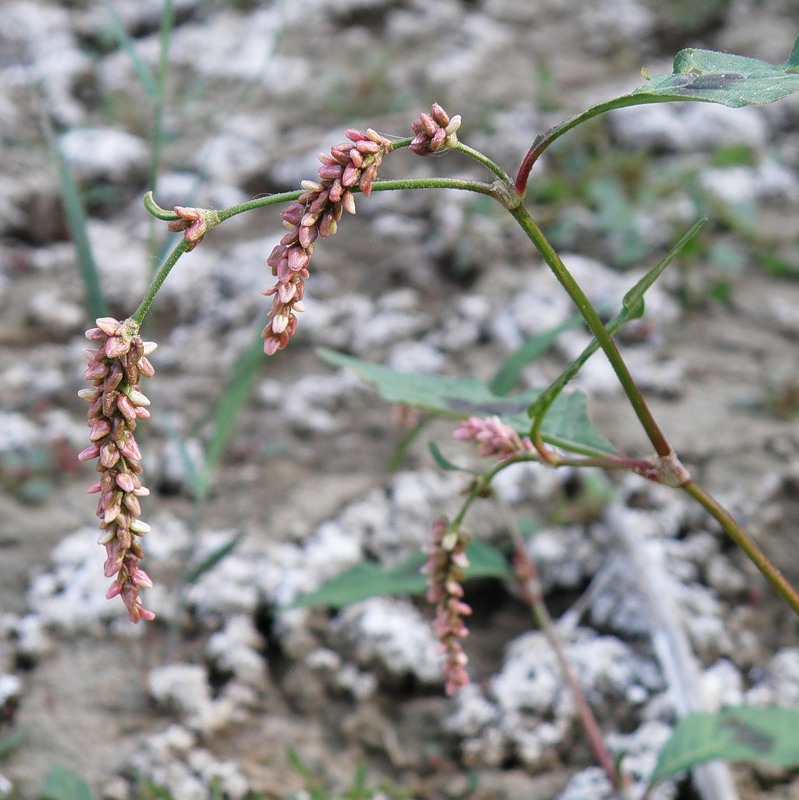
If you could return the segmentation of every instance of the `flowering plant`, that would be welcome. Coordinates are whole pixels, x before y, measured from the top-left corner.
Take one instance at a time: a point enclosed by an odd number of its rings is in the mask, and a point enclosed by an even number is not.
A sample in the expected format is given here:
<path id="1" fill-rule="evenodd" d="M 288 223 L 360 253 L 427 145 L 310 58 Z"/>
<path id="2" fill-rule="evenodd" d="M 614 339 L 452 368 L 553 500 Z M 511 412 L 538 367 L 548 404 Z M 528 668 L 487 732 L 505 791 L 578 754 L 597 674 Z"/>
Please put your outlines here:
<path id="1" fill-rule="evenodd" d="M 454 438 L 477 443 L 479 456 L 494 460 L 485 472 L 473 472 L 460 510 L 451 520 L 440 517 L 433 524 L 424 571 L 428 580 L 428 598 L 436 608 L 434 628 L 444 655 L 445 689 L 451 695 L 468 683 L 467 659 L 463 645 L 469 608 L 462 587 L 469 565 L 464 519 L 473 502 L 490 493 L 493 478 L 514 463 L 531 460 L 550 467 L 594 467 L 631 472 L 682 491 L 705 509 L 752 561 L 787 604 L 799 614 L 799 594 L 728 511 L 692 478 L 661 430 L 614 340 L 614 334 L 627 322 L 643 314 L 644 295 L 703 223 L 695 224 L 661 262 L 631 287 L 618 314 L 606 323 L 524 204 L 531 171 L 544 150 L 568 131 L 602 113 L 627 106 L 680 101 L 719 103 L 733 107 L 772 102 L 799 90 L 799 39 L 788 61 L 780 65 L 700 50 L 685 50 L 676 57 L 673 74 L 652 76 L 636 91 L 598 105 L 536 137 L 512 178 L 488 157 L 460 141 L 461 117 L 449 115 L 438 103 L 411 124 L 412 136 L 397 139 L 372 130 L 346 130 L 347 141 L 320 155 L 317 179 L 302 182 L 300 190 L 261 197 L 220 211 L 179 206 L 171 210 L 158 207 L 151 193 L 144 200 L 148 212 L 184 235 L 158 271 L 140 306 L 127 321 L 103 318 L 86 335 L 98 348 L 87 350 L 89 366 L 83 376 L 93 384 L 81 394 L 89 403 L 90 446 L 79 455 L 82 460 L 97 459 L 100 479 L 89 491 L 99 493 L 100 541 L 107 549 L 106 575 L 115 579 L 107 596 L 121 595 L 131 621 L 152 620 L 155 615 L 143 608 L 140 592 L 152 583 L 139 564 L 143 554 L 140 538 L 149 528 L 139 520 L 139 498 L 148 494 L 141 482 L 141 455 L 133 435 L 138 421 L 149 417 L 148 402 L 138 386 L 139 377 L 154 374 L 148 356 L 156 345 L 141 341 L 138 330 L 165 279 L 183 255 L 197 247 L 211 230 L 235 215 L 280 203 L 288 203 L 281 216 L 287 231 L 266 260 L 275 283 L 263 293 L 272 299 L 262 336 L 264 353 L 272 355 L 286 347 L 296 332 L 314 247 L 334 233 L 345 212 L 355 214 L 357 194 L 431 188 L 473 192 L 493 199 L 511 215 L 572 299 L 594 340 L 549 386 L 509 398 L 497 386 L 445 378 L 405 376 L 342 354 L 323 354 L 330 362 L 352 367 L 392 402 L 460 420 Z M 565 389 L 589 358 L 600 348 L 609 361 L 654 452 L 641 457 L 619 452 L 588 423 L 583 396 Z M 378 170 L 389 155 L 406 148 L 419 157 L 458 152 L 488 169 L 490 181 L 444 178 L 379 180 Z M 534 608 L 542 628 L 555 639 L 538 589 L 535 566 L 520 542 L 515 542 L 514 573 L 522 594 Z M 617 794 L 623 797 L 625 781 L 605 749 L 576 681 L 571 681 L 591 743 Z M 437 461 L 447 468 L 455 468 L 437 451 Z"/>

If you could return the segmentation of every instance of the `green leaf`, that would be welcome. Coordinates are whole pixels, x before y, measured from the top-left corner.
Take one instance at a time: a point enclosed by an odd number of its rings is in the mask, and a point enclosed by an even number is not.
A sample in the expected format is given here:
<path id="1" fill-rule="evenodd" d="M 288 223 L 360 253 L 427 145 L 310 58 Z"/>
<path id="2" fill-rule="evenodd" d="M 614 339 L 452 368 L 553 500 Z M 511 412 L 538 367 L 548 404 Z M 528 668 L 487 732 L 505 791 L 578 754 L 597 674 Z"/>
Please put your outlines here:
<path id="1" fill-rule="evenodd" d="M 317 606 L 324 606 L 335 609 L 376 597 L 423 594 L 427 586 L 427 579 L 420 571 L 426 560 L 424 553 L 414 553 L 393 567 L 384 567 L 373 562 L 362 562 L 326 582 L 318 589 L 300 597 L 290 604 L 288 608 L 301 608 Z M 471 541 L 465 551 L 471 565 L 465 570 L 467 579 L 481 577 L 485 578 L 512 579 L 513 573 L 504 555 L 494 547 L 477 541 Z"/>
<path id="2" fill-rule="evenodd" d="M 454 419 L 462 419 L 472 416 L 497 416 L 521 434 L 527 434 L 530 425 L 527 409 L 542 391 L 531 390 L 512 396 L 498 396 L 473 376 L 464 378 L 414 373 L 399 373 L 373 363 L 327 349 L 320 349 L 316 352 L 324 360 L 333 365 L 352 369 L 363 379 L 374 386 L 385 401 L 418 408 Z M 560 395 L 553 404 L 542 430 L 545 441 L 576 453 L 584 450 L 614 452 L 610 443 L 595 430 L 588 419 L 586 397 L 581 391 Z"/>
<path id="3" fill-rule="evenodd" d="M 777 66 L 756 59 L 712 51 L 692 49 L 681 50 L 675 57 L 672 74 L 651 76 L 644 85 L 627 94 L 593 106 L 568 120 L 554 126 L 545 133 L 536 137 L 521 166 L 516 181 L 517 191 L 524 191 L 533 165 L 548 146 L 565 133 L 579 125 L 603 113 L 619 108 L 651 103 L 685 101 L 697 101 L 718 103 L 731 107 L 768 104 L 799 91 L 799 38 L 796 38 L 788 61 Z"/>
<path id="4" fill-rule="evenodd" d="M 488 385 L 490 390 L 496 395 L 504 397 L 516 384 L 522 371 L 527 365 L 547 352 L 562 333 L 578 326 L 582 323 L 582 315 L 576 314 L 563 322 L 527 340 L 503 362 Z"/>
<path id="5" fill-rule="evenodd" d="M 25 740 L 27 733 L 24 728 L 19 728 L 0 738 L 0 759 L 15 751 Z"/>
<path id="6" fill-rule="evenodd" d="M 763 762 L 779 767 L 789 767 L 799 764 L 799 711 L 779 707 L 763 708 L 736 707 L 723 709 L 717 713 L 693 713 L 680 721 L 662 751 L 651 780 L 651 785 L 698 764 L 717 759 L 730 761 Z"/>
<path id="7" fill-rule="evenodd" d="M 638 88 L 629 96 L 635 98 L 652 98 L 652 102 L 691 100 L 718 103 L 734 108 L 752 105 L 765 105 L 781 99 L 799 90 L 799 39 L 797 37 L 788 61 L 777 65 L 751 58 L 708 50 L 686 49 L 679 52 L 675 58 L 672 75 L 652 76 L 644 86 Z"/>
<path id="8" fill-rule="evenodd" d="M 94 796 L 86 783 L 73 771 L 64 767 L 56 766 L 49 771 L 46 777 L 42 800 L 94 800 Z"/>

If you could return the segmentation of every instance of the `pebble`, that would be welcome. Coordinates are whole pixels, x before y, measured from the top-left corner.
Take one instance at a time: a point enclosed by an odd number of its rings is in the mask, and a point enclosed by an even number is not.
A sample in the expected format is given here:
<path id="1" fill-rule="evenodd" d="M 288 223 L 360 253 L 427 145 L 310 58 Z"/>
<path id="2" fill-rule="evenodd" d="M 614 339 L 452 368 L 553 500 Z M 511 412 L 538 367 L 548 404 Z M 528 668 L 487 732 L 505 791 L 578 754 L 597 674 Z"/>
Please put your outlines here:
<path id="1" fill-rule="evenodd" d="M 133 182 L 140 183 L 146 179 L 150 158 L 150 149 L 143 139 L 126 131 L 108 127 L 101 128 L 74 128 L 61 135 L 59 142 L 60 148 L 65 158 L 79 180 L 87 184 L 99 181 L 104 181 L 116 183 Z"/>

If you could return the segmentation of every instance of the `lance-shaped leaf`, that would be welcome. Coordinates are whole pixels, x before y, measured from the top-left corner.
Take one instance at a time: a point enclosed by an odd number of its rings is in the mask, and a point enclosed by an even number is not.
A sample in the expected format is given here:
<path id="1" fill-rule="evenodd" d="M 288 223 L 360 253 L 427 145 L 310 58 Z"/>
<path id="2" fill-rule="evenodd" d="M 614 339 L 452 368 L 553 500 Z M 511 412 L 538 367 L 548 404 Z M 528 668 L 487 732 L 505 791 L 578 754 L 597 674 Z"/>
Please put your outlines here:
<path id="1" fill-rule="evenodd" d="M 542 392 L 537 389 L 513 395 L 497 395 L 485 384 L 473 377 L 455 377 L 414 373 L 400 373 L 370 362 L 327 349 L 318 349 L 318 355 L 330 364 L 351 369 L 373 386 L 386 401 L 409 406 L 454 419 L 496 416 L 523 436 L 528 433 L 530 425 L 527 409 Z M 593 427 L 588 417 L 586 397 L 581 391 L 560 394 L 552 405 L 544 422 L 542 434 L 547 443 L 578 453 L 614 452 L 612 445 Z"/>
<path id="2" fill-rule="evenodd" d="M 322 606 L 337 609 L 375 597 L 424 594 L 427 586 L 427 578 L 420 571 L 426 561 L 424 553 L 414 553 L 390 568 L 373 562 L 361 562 L 326 582 L 318 589 L 300 597 L 290 604 L 289 608 Z M 467 544 L 466 553 L 470 565 L 465 570 L 466 578 L 495 578 L 508 581 L 513 578 L 513 571 L 504 555 L 493 546 L 477 541 Z"/>
<path id="3" fill-rule="evenodd" d="M 654 102 L 691 100 L 718 103 L 734 108 L 752 105 L 765 105 L 781 99 L 799 90 L 799 38 L 796 39 L 789 59 L 784 64 L 774 65 L 760 60 L 732 54 L 696 49 L 686 49 L 679 52 L 674 61 L 673 75 L 654 76 L 629 96 L 636 99 L 649 98 Z"/>
<path id="4" fill-rule="evenodd" d="M 736 707 L 723 709 L 716 713 L 693 713 L 680 721 L 661 753 L 651 780 L 652 784 L 699 764 L 716 759 L 732 761 L 763 762 L 779 767 L 788 767 L 799 764 L 799 711 L 779 707 L 765 708 Z"/>
<path id="5" fill-rule="evenodd" d="M 525 192 L 530 171 L 535 162 L 550 144 L 576 126 L 610 110 L 642 104 L 684 101 L 696 101 L 717 103 L 732 107 L 770 104 L 799 90 L 799 38 L 796 38 L 788 61 L 777 65 L 747 57 L 712 51 L 693 49 L 682 50 L 675 57 L 672 74 L 648 76 L 645 84 L 630 93 L 594 106 L 566 121 L 558 124 L 536 138 L 524 159 L 515 180 L 516 191 L 522 196 Z"/>

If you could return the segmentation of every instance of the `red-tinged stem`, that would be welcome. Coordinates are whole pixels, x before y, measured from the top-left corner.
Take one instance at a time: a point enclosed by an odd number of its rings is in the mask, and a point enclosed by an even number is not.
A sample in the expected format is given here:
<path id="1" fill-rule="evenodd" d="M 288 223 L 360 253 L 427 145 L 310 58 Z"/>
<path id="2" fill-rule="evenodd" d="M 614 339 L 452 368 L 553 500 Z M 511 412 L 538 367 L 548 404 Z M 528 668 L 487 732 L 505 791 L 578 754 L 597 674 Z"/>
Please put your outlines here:
<path id="1" fill-rule="evenodd" d="M 605 745 L 601 730 L 576 676 L 544 601 L 535 564 L 524 546 L 524 542 L 518 532 L 511 526 L 515 549 L 514 566 L 520 586 L 522 600 L 529 605 L 536 621 L 556 655 L 561 669 L 578 708 L 579 715 L 587 738 L 597 760 L 613 788 L 615 796 L 620 800 L 627 798 L 627 789 L 625 779 L 617 770 L 615 761 Z"/>

